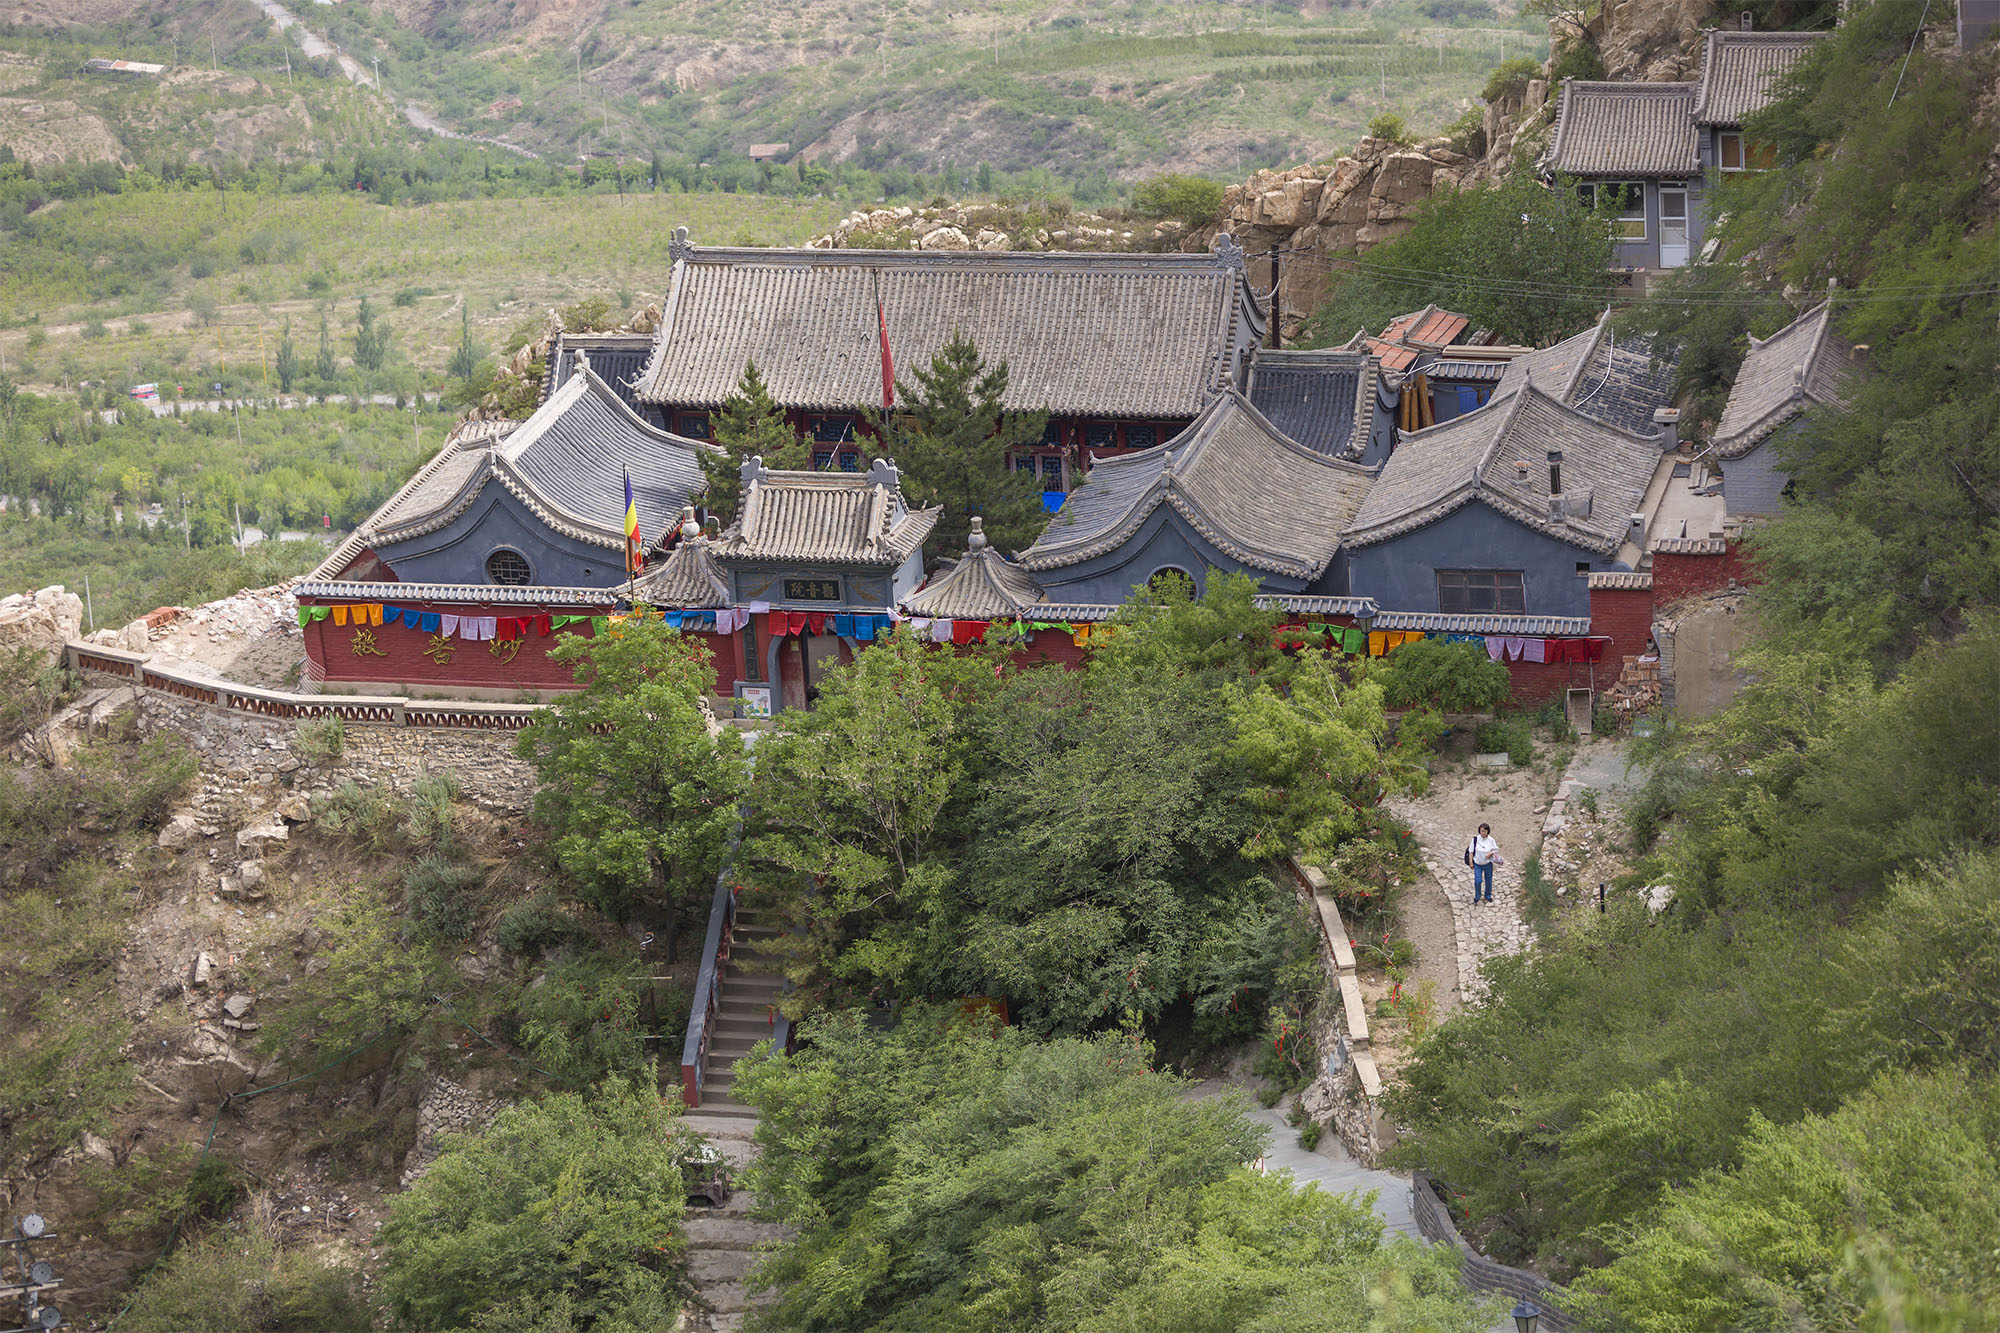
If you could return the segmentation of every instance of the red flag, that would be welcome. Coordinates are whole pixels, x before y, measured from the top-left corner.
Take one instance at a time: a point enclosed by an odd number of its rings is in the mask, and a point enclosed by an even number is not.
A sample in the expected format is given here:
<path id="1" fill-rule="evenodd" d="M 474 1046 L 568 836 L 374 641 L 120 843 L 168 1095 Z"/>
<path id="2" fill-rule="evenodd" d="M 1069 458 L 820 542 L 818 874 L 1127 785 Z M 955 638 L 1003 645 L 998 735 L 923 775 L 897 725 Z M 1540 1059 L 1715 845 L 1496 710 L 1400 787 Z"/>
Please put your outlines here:
<path id="1" fill-rule="evenodd" d="M 882 405 L 885 413 L 892 409 L 894 398 L 894 369 L 886 327 L 886 321 L 881 301 L 878 296 L 877 304 L 882 376 Z"/>

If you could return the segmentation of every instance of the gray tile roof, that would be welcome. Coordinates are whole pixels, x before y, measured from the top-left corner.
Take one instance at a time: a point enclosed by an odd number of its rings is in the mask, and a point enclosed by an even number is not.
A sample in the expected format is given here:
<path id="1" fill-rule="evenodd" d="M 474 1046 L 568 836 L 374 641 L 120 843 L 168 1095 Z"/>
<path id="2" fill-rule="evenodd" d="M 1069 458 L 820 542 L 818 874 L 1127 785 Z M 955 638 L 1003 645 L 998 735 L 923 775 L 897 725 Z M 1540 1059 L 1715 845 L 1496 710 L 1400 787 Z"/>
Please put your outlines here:
<path id="1" fill-rule="evenodd" d="M 610 608 L 622 595 L 622 588 L 583 588 L 529 585 L 459 584 L 390 581 L 347 581 L 319 578 L 317 571 L 294 587 L 296 597 L 333 602 L 370 602 L 396 604 L 423 602 L 457 602 L 466 604 L 549 607 Z"/>
<path id="2" fill-rule="evenodd" d="M 630 467 L 643 537 L 649 547 L 658 542 L 690 497 L 706 487 L 698 455 L 712 447 L 658 430 L 636 416 L 593 371 L 572 377 L 525 422 L 467 422 L 454 429 L 444 448 L 368 519 L 315 571 L 315 577 L 337 577 L 365 548 L 390 545 L 443 529 L 468 510 L 490 483 L 508 490 L 551 529 L 587 544 L 619 550 L 623 545 L 623 469 Z"/>
<path id="3" fill-rule="evenodd" d="M 763 470 L 758 463 L 754 476 L 747 474 L 740 516 L 712 550 L 721 562 L 776 561 L 847 565 L 892 570 L 915 552 L 937 522 L 939 509 L 910 510 L 905 503 L 896 469 L 879 458 L 867 473 Z"/>
<path id="4" fill-rule="evenodd" d="M 1509 362 L 1497 359 L 1483 360 L 1437 359 L 1422 367 L 1422 372 L 1431 379 L 1458 382 L 1497 382 L 1502 379 Z"/>
<path id="5" fill-rule="evenodd" d="M 1691 83 L 1643 83 L 1599 82 L 1564 79 L 1555 129 L 1542 163 L 1545 172 L 1587 177 L 1699 176 L 1700 172 L 1693 114 L 1695 85 Z"/>
<path id="6" fill-rule="evenodd" d="M 706 488 L 699 456 L 713 447 L 657 429 L 643 420 L 591 369 L 573 376 L 525 422 L 492 450 L 493 476 L 554 527 L 579 539 L 616 548 L 623 547 L 623 471 L 630 469 L 641 534 L 649 548 L 659 542 L 691 496 Z"/>
<path id="7" fill-rule="evenodd" d="M 1373 417 L 1372 399 L 1379 373 L 1371 357 L 1346 350 L 1277 350 L 1259 348 L 1254 355 L 1247 398 L 1285 436 L 1324 456 L 1358 458 L 1365 452 Z"/>
<path id="8" fill-rule="evenodd" d="M 1011 409 L 1091 416 L 1192 417 L 1215 390 L 1234 380 L 1241 357 L 1262 338 L 1262 318 L 1245 278 L 1241 249 L 1226 241 L 1215 254 L 935 252 L 694 247 L 676 235 L 673 272 L 658 340 L 636 390 L 644 402 L 714 407 L 733 394 L 748 359 L 754 358 L 777 402 L 801 410 L 845 410 L 881 402 L 877 299 L 881 299 L 894 363 L 902 376 L 927 363 L 956 331 L 971 337 L 988 363 L 1006 362 L 1011 376 L 1004 403 Z"/>
<path id="9" fill-rule="evenodd" d="M 1340 546 L 1340 532 L 1361 505 L 1373 474 L 1355 464 L 1326 458 L 1286 437 L 1246 400 L 1231 389 L 1218 395 L 1180 435 L 1153 450 L 1099 461 L 1022 559 L 1025 568 L 1038 571 L 1070 566 L 1117 548 L 1161 505 L 1170 505 L 1207 543 L 1247 567 L 1304 579 L 1322 574 Z"/>
<path id="10" fill-rule="evenodd" d="M 1658 440 L 1617 429 L 1562 404 L 1533 382 L 1494 398 L 1486 407 L 1426 430 L 1404 435 L 1342 539 L 1351 548 L 1375 544 L 1421 528 L 1476 500 L 1520 523 L 1582 549 L 1608 555 L 1620 546 L 1661 456 Z M 1547 491 L 1549 450 L 1560 450 L 1564 491 L 1559 507 Z"/>
<path id="11" fill-rule="evenodd" d="M 1569 636 L 1588 635 L 1591 623 L 1589 617 L 1564 617 L 1492 614 L 1450 614 L 1444 613 L 1383 611 L 1376 614 L 1369 628 L 1376 630 L 1417 630 L 1439 633 L 1467 633 L 1506 636 Z"/>
<path id="12" fill-rule="evenodd" d="M 1046 619 L 1043 590 L 1031 575 L 990 547 L 973 550 L 949 569 L 903 600 L 903 609 L 912 616 L 959 619 L 1004 619 L 1027 615 L 1031 618 Z"/>
<path id="13" fill-rule="evenodd" d="M 1649 548 L 1652 553 L 1660 553 L 1686 555 L 1722 555 L 1727 553 L 1727 539 L 1720 537 L 1663 537 L 1654 540 Z"/>
<path id="14" fill-rule="evenodd" d="M 1587 583 L 1589 589 L 1622 590 L 1650 590 L 1654 584 L 1651 572 L 1631 571 L 1597 571 L 1588 574 Z"/>
<path id="15" fill-rule="evenodd" d="M 724 572 L 713 556 L 710 542 L 699 538 L 679 541 L 637 580 L 632 593 L 633 600 L 664 608 L 695 609 L 727 607 L 730 603 L 728 583 Z"/>
<path id="16" fill-rule="evenodd" d="M 1633 433 L 1648 434 L 1655 432 L 1654 411 L 1671 405 L 1677 376 L 1676 366 L 1654 364 L 1650 339 L 1634 334 L 1618 335 L 1611 327 L 1608 307 L 1595 325 L 1548 348 L 1526 353 L 1505 364 L 1497 393 L 1509 393 L 1532 379 L 1535 385 L 1583 413 Z"/>
<path id="17" fill-rule="evenodd" d="M 1831 329 L 1829 304 L 1822 303 L 1767 340 L 1751 339 L 1751 346 L 1741 365 L 1711 444 L 1723 460 L 1743 457 L 1810 405 L 1837 406 L 1846 404 L 1861 370 L 1856 349 Z"/>
<path id="18" fill-rule="evenodd" d="M 639 406 L 630 383 L 644 368 L 649 359 L 654 339 L 652 334 L 624 333 L 564 333 L 558 335 L 546 364 L 542 398 L 544 402 L 574 374 L 580 351 L 592 370 L 609 385 L 621 400 L 636 410 Z"/>
<path id="19" fill-rule="evenodd" d="M 448 434 L 444 446 L 369 517 L 332 550 L 308 578 L 320 580 L 334 580 L 366 550 L 382 530 L 406 525 L 449 505 L 485 466 L 488 448 L 520 425 L 513 421 L 467 420 L 457 423 Z"/>
<path id="20" fill-rule="evenodd" d="M 1693 112 L 1695 123 L 1702 125 L 1735 126 L 1771 101 L 1771 85 L 1828 34 L 1823 32 L 1744 32 L 1715 29 L 1705 33 L 1700 58 L 1700 75 Z"/>

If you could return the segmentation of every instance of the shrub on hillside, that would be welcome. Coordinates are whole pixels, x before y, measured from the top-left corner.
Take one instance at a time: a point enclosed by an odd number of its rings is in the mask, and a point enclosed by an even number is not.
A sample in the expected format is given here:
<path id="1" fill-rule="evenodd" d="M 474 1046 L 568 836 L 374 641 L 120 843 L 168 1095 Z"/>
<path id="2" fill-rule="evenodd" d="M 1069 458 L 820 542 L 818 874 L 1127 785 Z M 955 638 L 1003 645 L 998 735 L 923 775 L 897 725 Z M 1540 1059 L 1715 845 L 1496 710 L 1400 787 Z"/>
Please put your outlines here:
<path id="1" fill-rule="evenodd" d="M 1224 192 L 1222 184 L 1204 178 L 1178 173 L 1162 173 L 1149 178 L 1134 188 L 1133 209 L 1141 216 L 1176 219 L 1192 225 L 1201 225 L 1212 221 L 1220 214 Z"/>
<path id="2" fill-rule="evenodd" d="M 562 1093 L 505 1110 L 479 1135 L 446 1137 L 444 1150 L 421 1179 L 395 1200 L 379 1238 L 386 1251 L 380 1290 L 402 1327 L 430 1331 L 491 1327 L 502 1312 L 517 1318 L 561 1295 L 577 1324 L 599 1333 L 636 1333 L 674 1325 L 682 1289 L 684 1165 L 693 1137 L 679 1132 L 658 1093 L 606 1084 L 587 1095 Z M 541 1327 L 508 1321 L 501 1327 Z"/>
<path id="3" fill-rule="evenodd" d="M 313 1247 L 281 1248 L 271 1233 L 255 1226 L 219 1232 L 176 1253 L 138 1289 L 128 1310 L 116 1321 L 123 1333 L 368 1333 L 375 1325 L 368 1304 L 356 1288 L 352 1272 L 327 1264 Z"/>

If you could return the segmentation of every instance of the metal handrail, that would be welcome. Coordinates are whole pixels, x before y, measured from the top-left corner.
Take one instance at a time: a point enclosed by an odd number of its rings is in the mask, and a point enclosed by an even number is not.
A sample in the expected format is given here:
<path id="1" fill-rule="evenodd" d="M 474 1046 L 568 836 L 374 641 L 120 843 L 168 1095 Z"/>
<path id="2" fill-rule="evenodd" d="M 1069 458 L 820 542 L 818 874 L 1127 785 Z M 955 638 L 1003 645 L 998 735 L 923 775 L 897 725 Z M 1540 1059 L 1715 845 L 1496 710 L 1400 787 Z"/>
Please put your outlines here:
<path id="1" fill-rule="evenodd" d="M 733 858 L 742 838 L 743 820 L 741 814 L 733 827 L 716 880 L 703 948 L 702 961 L 690 1007 L 688 1028 L 683 1045 L 681 1065 L 683 1103 L 690 1109 L 699 1107 L 705 1074 L 704 1065 L 719 1005 L 722 974 L 733 940 L 737 891 L 730 881 Z"/>

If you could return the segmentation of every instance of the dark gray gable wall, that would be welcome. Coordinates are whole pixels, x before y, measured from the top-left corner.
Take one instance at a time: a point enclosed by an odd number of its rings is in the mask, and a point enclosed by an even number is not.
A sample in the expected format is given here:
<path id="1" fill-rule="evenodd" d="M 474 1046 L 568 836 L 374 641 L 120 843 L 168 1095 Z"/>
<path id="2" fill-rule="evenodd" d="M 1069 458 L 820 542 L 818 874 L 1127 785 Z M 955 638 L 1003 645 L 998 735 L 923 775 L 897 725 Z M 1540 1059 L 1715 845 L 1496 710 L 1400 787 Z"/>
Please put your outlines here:
<path id="1" fill-rule="evenodd" d="M 1783 490 L 1792 479 L 1780 467 L 1778 457 L 1783 441 L 1799 432 L 1803 424 L 1795 419 L 1777 430 L 1742 457 L 1721 461 L 1726 512 L 1733 516 L 1767 515 L 1779 512 Z"/>
<path id="2" fill-rule="evenodd" d="M 1311 583 L 1247 567 L 1203 540 L 1171 506 L 1161 505 L 1140 526 L 1137 532 L 1113 551 L 1075 564 L 1037 573 L 1036 577 L 1050 603 L 1121 604 L 1135 588 L 1145 585 L 1160 570 L 1171 567 L 1188 572 L 1199 591 L 1205 590 L 1209 571 L 1246 572 L 1259 580 L 1266 593 L 1310 592 L 1325 595 L 1346 595 L 1345 574 L 1342 555 L 1336 555 L 1326 572 Z"/>
<path id="3" fill-rule="evenodd" d="M 1387 541 L 1346 552 L 1350 595 L 1371 598 L 1384 611 L 1439 612 L 1436 577 L 1437 570 L 1522 571 L 1527 615 L 1589 616 L 1588 578 L 1576 574 L 1577 563 L 1588 561 L 1591 572 L 1620 568 L 1615 561 L 1545 535 L 1474 501 L 1432 524 Z"/>
<path id="4" fill-rule="evenodd" d="M 402 582 L 488 584 L 485 562 L 494 549 L 504 547 L 520 552 L 529 562 L 533 584 L 562 587 L 613 587 L 626 581 L 622 555 L 617 549 L 584 543 L 552 530 L 498 483 L 489 483 L 469 509 L 443 528 L 405 541 L 381 544 L 374 548 Z"/>

